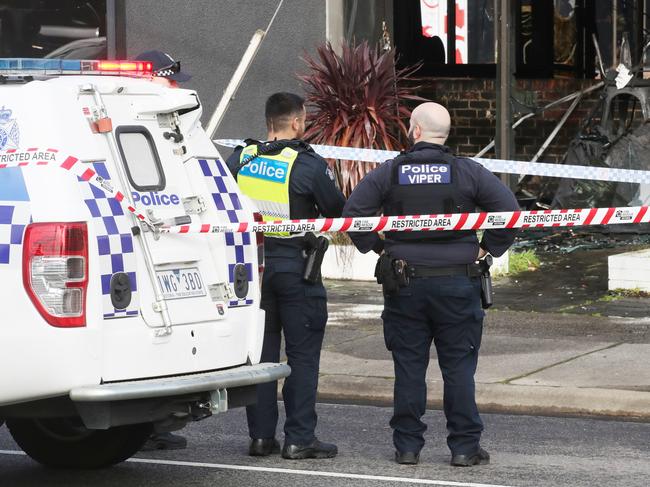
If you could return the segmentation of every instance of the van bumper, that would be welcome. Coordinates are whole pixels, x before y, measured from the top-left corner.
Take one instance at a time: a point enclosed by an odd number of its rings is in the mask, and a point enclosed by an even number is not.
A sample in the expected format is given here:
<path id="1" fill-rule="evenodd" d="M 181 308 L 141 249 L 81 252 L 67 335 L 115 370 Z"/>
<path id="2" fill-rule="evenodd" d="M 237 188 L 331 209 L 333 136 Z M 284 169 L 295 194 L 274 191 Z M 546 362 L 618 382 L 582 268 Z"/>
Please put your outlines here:
<path id="1" fill-rule="evenodd" d="M 175 396 L 249 386 L 275 381 L 287 377 L 291 371 L 289 365 L 274 363 L 261 363 L 261 364 L 242 366 L 230 369 L 189 375 L 185 375 L 162 378 L 111 383 L 73 388 L 69 394 L 71 400 L 75 402 L 112 402 Z"/>
<path id="2" fill-rule="evenodd" d="M 111 383 L 73 388 L 69 394 L 69 400 L 87 428 L 94 429 L 105 429 L 116 426 L 149 422 L 154 423 L 157 431 L 173 431 L 184 427 L 188 422 L 200 420 L 217 413 L 225 412 L 229 409 L 255 403 L 256 399 L 256 385 L 274 381 L 288 376 L 291 371 L 287 364 L 263 363 L 255 365 L 243 366 L 225 370 L 163 378 Z"/>

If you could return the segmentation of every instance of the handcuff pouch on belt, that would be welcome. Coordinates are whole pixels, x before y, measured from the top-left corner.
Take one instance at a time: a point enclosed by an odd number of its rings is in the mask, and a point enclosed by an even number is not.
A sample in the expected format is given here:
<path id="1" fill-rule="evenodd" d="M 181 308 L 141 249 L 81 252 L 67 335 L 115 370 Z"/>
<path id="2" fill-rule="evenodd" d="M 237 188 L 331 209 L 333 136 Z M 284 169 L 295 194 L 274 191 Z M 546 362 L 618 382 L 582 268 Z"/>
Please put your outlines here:
<path id="1" fill-rule="evenodd" d="M 397 294 L 399 288 L 408 286 L 410 279 L 408 275 L 408 267 L 406 261 L 399 259 L 394 259 L 387 253 L 383 253 L 378 259 L 375 270 L 375 275 L 378 284 L 381 284 L 385 295 L 392 295 Z"/>
<path id="2" fill-rule="evenodd" d="M 323 259 L 329 245 L 329 240 L 323 236 L 316 237 L 313 233 L 307 233 L 304 237 L 305 246 L 304 248 L 304 252 L 306 256 L 303 274 L 303 280 L 311 284 L 317 284 L 321 279 L 321 267 Z"/>

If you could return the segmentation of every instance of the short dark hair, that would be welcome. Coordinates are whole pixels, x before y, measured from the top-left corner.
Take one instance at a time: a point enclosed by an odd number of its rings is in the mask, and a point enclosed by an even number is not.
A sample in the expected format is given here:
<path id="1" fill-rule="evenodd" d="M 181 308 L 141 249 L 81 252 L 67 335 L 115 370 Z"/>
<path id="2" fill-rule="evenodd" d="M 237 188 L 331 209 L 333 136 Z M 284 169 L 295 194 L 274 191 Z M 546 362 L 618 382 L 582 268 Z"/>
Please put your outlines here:
<path id="1" fill-rule="evenodd" d="M 266 124 L 269 130 L 284 130 L 290 124 L 293 117 L 301 114 L 304 109 L 305 100 L 301 97 L 293 93 L 284 92 L 280 92 L 272 95 L 267 99 L 265 109 Z"/>

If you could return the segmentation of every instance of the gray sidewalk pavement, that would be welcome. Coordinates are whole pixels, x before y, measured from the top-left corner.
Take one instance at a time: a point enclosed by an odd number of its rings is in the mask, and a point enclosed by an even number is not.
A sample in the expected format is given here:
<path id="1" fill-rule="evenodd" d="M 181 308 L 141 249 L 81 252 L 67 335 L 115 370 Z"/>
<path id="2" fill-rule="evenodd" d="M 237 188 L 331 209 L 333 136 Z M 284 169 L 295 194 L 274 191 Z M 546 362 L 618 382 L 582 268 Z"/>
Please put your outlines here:
<path id="1" fill-rule="evenodd" d="M 496 280 L 496 305 L 487 312 L 476 380 L 477 400 L 482 411 L 540 414 L 590 415 L 650 419 L 650 298 L 608 298 L 601 264 L 590 264 L 588 271 L 578 270 L 580 260 L 591 256 L 578 254 L 554 258 L 543 272 Z M 380 287 L 373 283 L 345 281 L 327 281 L 330 317 L 321 362 L 320 395 L 323 400 L 352 401 L 388 404 L 392 402 L 394 373 L 391 357 L 384 345 L 381 320 L 382 300 Z M 441 407 L 442 383 L 433 346 L 428 374 L 428 397 L 431 407 Z M 564 271 L 568 261 L 575 265 L 571 272 Z M 606 259 L 598 255 L 598 262 Z"/>

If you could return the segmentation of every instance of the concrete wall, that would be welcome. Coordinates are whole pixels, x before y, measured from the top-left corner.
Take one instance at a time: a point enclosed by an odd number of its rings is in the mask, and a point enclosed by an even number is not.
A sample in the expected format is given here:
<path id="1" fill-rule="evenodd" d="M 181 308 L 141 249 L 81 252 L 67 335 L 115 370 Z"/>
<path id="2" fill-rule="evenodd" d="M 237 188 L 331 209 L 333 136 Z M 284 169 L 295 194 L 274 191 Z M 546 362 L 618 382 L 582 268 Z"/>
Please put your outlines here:
<path id="1" fill-rule="evenodd" d="M 193 75 L 193 79 L 183 86 L 197 90 L 204 106 L 204 124 L 206 124 L 256 29 L 265 29 L 278 3 L 276 0 L 136 0 L 126 1 L 126 16 L 127 54 L 131 57 L 145 50 L 158 49 L 164 50 L 182 63 L 182 68 Z M 279 14 L 228 111 L 217 133 L 218 138 L 245 137 L 264 137 L 266 133 L 264 122 L 264 102 L 269 95 L 278 91 L 303 92 L 295 77 L 295 73 L 305 71 L 300 57 L 306 52 L 313 53 L 316 45 L 326 40 L 326 10 L 324 0 L 285 0 Z"/>

